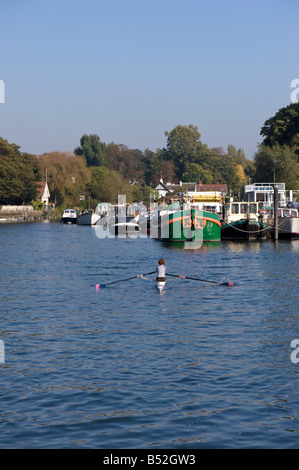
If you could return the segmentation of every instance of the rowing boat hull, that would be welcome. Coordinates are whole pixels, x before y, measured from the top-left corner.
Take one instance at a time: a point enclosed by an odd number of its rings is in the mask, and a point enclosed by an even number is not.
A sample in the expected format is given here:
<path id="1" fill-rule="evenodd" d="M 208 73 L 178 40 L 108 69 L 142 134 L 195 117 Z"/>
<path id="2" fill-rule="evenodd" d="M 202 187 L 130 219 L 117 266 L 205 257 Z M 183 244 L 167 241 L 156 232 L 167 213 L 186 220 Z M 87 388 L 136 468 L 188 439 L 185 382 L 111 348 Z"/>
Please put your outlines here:
<path id="1" fill-rule="evenodd" d="M 166 284 L 166 281 L 156 281 L 156 284 L 159 291 L 161 292 L 164 288 Z"/>

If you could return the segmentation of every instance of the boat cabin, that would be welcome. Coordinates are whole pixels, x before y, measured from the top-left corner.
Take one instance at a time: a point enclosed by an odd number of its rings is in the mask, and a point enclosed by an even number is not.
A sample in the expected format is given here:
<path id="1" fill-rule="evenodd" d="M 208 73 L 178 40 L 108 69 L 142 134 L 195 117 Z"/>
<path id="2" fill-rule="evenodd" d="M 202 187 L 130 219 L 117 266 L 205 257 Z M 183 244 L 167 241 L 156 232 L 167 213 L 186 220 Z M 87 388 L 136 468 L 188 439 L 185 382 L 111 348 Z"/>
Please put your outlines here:
<path id="1" fill-rule="evenodd" d="M 259 219 L 259 215 L 258 203 L 238 202 L 230 202 L 225 205 L 225 210 L 224 219 L 229 223 L 243 219 L 248 219 L 253 220 L 257 222 Z"/>
<path id="2" fill-rule="evenodd" d="M 77 218 L 77 211 L 74 209 L 65 209 L 63 212 L 61 220 L 62 223 L 76 224 Z"/>
<path id="3" fill-rule="evenodd" d="M 250 185 L 246 185 L 244 188 L 244 201 L 249 202 L 254 202 L 258 203 L 259 209 L 273 209 L 274 205 L 274 184 L 278 189 L 278 202 L 281 207 L 284 207 L 286 204 L 286 196 L 285 183 L 257 183 Z"/>

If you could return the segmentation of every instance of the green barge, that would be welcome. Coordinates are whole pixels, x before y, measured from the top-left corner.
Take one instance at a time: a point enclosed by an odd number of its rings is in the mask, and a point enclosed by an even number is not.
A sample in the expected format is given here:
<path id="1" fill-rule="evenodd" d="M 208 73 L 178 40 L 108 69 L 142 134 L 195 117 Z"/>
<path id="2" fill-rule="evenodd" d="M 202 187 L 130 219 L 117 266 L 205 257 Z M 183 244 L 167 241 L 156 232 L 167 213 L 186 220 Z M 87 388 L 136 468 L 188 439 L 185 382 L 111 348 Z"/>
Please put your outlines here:
<path id="1" fill-rule="evenodd" d="M 171 211 L 167 210 L 159 212 L 158 231 L 158 239 L 165 242 L 191 242 L 195 241 L 204 242 L 219 242 L 221 239 L 221 223 L 217 214 L 213 212 L 201 210 L 194 208 L 185 210 L 177 210 Z"/>

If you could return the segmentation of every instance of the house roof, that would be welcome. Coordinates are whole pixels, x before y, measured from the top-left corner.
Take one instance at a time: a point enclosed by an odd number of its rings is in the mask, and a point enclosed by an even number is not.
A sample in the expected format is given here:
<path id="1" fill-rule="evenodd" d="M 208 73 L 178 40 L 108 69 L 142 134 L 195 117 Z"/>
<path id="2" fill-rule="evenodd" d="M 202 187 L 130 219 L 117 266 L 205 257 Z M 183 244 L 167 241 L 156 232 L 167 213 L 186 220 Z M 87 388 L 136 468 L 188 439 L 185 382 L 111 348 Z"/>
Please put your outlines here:
<path id="1" fill-rule="evenodd" d="M 37 187 L 37 196 L 43 196 L 46 186 L 47 183 L 45 182 L 38 182 L 36 183 Z"/>
<path id="2" fill-rule="evenodd" d="M 197 184 L 196 187 L 196 191 L 217 191 L 225 193 L 227 193 L 227 184 L 222 184 L 218 183 L 216 184 Z"/>
<path id="3" fill-rule="evenodd" d="M 191 191 L 195 191 L 196 189 L 196 183 L 190 182 L 183 182 L 180 184 L 168 184 L 167 187 L 170 190 L 179 189 L 182 191 L 186 190 Z"/>
<path id="4" fill-rule="evenodd" d="M 164 190 L 169 191 L 169 190 L 168 186 L 165 186 L 160 180 L 159 184 L 155 187 L 155 190 Z"/>
<path id="5" fill-rule="evenodd" d="M 160 181 L 158 185 L 157 185 L 155 189 L 158 190 L 166 190 L 168 191 L 179 190 L 182 192 L 186 191 L 184 190 L 196 192 L 211 191 L 216 191 L 220 192 L 227 193 L 227 184 L 219 184 L 221 183 L 213 184 L 205 184 L 199 183 L 199 184 L 192 182 L 183 182 L 179 184 L 167 184 L 165 185 Z"/>

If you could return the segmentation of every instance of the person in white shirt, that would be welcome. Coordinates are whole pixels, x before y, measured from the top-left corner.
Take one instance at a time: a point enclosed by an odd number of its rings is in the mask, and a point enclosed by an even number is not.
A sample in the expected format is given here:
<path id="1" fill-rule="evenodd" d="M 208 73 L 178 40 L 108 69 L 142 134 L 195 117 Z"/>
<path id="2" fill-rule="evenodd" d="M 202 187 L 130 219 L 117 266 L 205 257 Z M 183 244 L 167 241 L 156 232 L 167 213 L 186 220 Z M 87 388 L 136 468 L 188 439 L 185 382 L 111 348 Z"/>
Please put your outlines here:
<path id="1" fill-rule="evenodd" d="M 162 282 L 166 281 L 166 267 L 164 266 L 165 262 L 165 260 L 161 258 L 161 259 L 158 260 L 158 265 L 156 269 L 157 274 L 156 281 L 162 281 Z"/>

